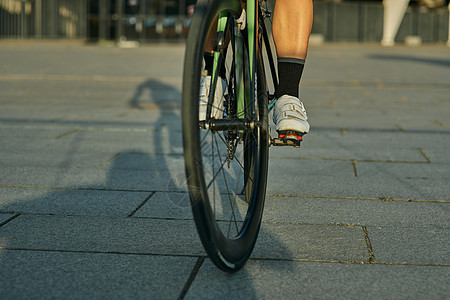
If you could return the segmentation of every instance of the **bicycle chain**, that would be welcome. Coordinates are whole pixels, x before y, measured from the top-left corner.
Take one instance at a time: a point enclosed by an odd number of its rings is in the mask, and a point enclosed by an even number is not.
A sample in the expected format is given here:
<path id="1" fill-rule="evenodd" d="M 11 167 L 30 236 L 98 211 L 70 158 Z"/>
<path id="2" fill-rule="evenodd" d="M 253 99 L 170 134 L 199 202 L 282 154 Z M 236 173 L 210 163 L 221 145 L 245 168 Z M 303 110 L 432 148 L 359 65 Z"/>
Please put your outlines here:
<path id="1" fill-rule="evenodd" d="M 227 162 L 228 168 L 230 168 L 231 160 L 233 160 L 234 159 L 237 147 L 237 135 L 235 131 L 229 130 L 227 133 Z M 231 98 L 229 93 L 228 97 L 229 96 L 227 100 L 227 106 L 228 118 L 234 117 L 236 114 L 236 109 L 233 104 L 235 103 L 234 99 Z M 229 90 L 233 87 L 229 86 Z M 231 79 L 230 82 L 232 82 Z"/>

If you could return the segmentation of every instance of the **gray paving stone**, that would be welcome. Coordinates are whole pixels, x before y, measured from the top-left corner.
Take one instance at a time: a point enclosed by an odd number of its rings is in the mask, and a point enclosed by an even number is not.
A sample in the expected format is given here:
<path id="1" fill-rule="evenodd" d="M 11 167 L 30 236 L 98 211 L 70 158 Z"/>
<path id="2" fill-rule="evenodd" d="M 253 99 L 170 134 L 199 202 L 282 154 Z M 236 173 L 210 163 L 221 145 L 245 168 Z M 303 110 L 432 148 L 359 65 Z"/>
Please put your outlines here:
<path id="1" fill-rule="evenodd" d="M 450 203 L 407 202 L 374 200 L 352 199 L 333 199 L 298 197 L 269 197 L 266 198 L 263 221 L 274 222 L 293 222 L 313 224 L 356 224 L 365 226 L 416 227 L 446 227 L 449 223 L 449 215 Z"/>
<path id="2" fill-rule="evenodd" d="M 361 227 L 346 226 L 291 224 L 263 223 L 261 229 L 259 237 L 253 253 L 252 258 L 275 259 L 301 259 L 316 260 L 339 261 L 369 261 L 369 254 L 365 239 L 364 233 Z"/>
<path id="3" fill-rule="evenodd" d="M 449 292 L 448 280 L 450 272 L 449 267 L 399 266 L 359 264 L 344 264 L 280 261 L 270 261 L 250 260 L 243 270 L 234 274 L 226 274 L 218 269 L 207 259 L 201 268 L 188 292 L 186 299 L 216 299 L 225 296 L 232 299 L 359 299 L 363 297 L 367 299 L 446 299 Z"/>
<path id="4" fill-rule="evenodd" d="M 42 250 L 123 253 L 171 255 L 205 255 L 202 247 L 192 220 L 175 220 L 153 219 L 95 217 L 37 215 L 21 215 L 0 228 L 0 247 Z"/>
<path id="5" fill-rule="evenodd" d="M 437 109 L 433 106 L 445 104 L 446 94 L 449 89 L 448 84 L 430 83 L 406 83 L 384 80 L 378 80 L 373 78 L 369 81 L 364 81 L 352 79 L 340 80 L 337 78 L 333 81 L 304 80 L 302 84 L 302 93 L 306 96 L 305 100 L 307 108 L 331 110 L 332 109 L 336 112 L 348 110 L 371 111 L 384 112 L 388 113 L 391 110 L 397 112 L 402 110 L 416 113 L 424 109 Z M 431 106 L 422 106 L 424 97 Z M 314 100 L 310 99 L 309 97 L 314 97 Z"/>
<path id="6" fill-rule="evenodd" d="M 122 108 L 118 109 L 105 110 L 104 108 L 100 108 L 92 113 L 72 114 L 56 120 L 53 117 L 55 113 L 43 114 L 32 113 L 33 108 L 21 114 L 1 116 L 0 122 L 9 126 L 26 123 L 27 124 L 34 124 L 34 127 L 45 126 L 52 124 L 57 127 L 71 126 L 75 128 L 102 130 L 106 131 L 117 128 L 127 128 L 128 130 L 136 128 L 143 129 L 150 131 L 164 124 L 170 128 L 175 124 L 179 126 L 181 112 L 178 107 L 169 110 L 160 110 L 153 112 L 148 110 L 126 109 Z"/>
<path id="7" fill-rule="evenodd" d="M 27 153 L 20 152 L 16 153 L 9 153 L 0 158 L 0 163 L 4 168 L 8 167 L 12 168 L 16 167 L 17 168 L 95 168 L 117 153 L 95 153 L 81 152 L 77 151 L 76 146 L 66 152 L 63 152 L 58 149 L 52 149 L 49 151 L 38 151 L 41 149 L 36 149 Z"/>
<path id="8" fill-rule="evenodd" d="M 427 164 L 397 164 L 393 165 L 380 163 L 357 163 L 357 171 L 361 169 L 361 173 L 355 176 L 351 162 L 312 160 L 300 160 L 278 159 L 269 159 L 269 174 L 267 194 L 272 195 L 290 195 L 336 197 L 394 198 L 399 199 L 430 200 L 446 200 L 450 191 L 446 183 L 448 179 L 436 177 L 426 180 L 422 179 L 423 173 L 420 168 L 429 168 L 428 176 L 433 172 L 433 167 L 427 167 Z M 445 166 L 437 166 L 436 174 L 447 174 Z M 390 175 L 389 171 L 397 169 L 396 173 Z M 372 166 L 371 170 L 363 169 L 368 165 Z M 406 172 L 411 171 L 410 173 L 402 173 L 401 169 Z"/>
<path id="9" fill-rule="evenodd" d="M 0 126 L 0 136 L 2 139 L 1 145 L 7 144 L 4 139 L 9 137 L 18 138 L 55 138 L 65 133 L 71 129 L 61 128 L 50 128 L 48 127 L 43 130 L 40 128 L 28 128 L 25 130 L 22 128 L 4 126 Z"/>
<path id="10" fill-rule="evenodd" d="M 448 50 L 443 47 L 425 47 L 417 49 L 402 47 L 385 48 L 380 46 L 363 45 L 357 46 L 353 44 L 351 45 L 328 45 L 325 47 L 314 47 L 309 51 L 308 56 L 307 72 L 303 78 L 313 79 L 325 81 L 332 81 L 341 78 L 363 81 L 372 81 L 417 84 L 440 84 L 448 86 L 448 82 L 445 78 L 444 74 L 448 71 L 448 65 L 444 62 L 448 61 Z M 419 76 L 417 70 L 419 69 L 423 70 Z M 332 68 L 328 67 L 331 65 L 335 66 Z"/>
<path id="11" fill-rule="evenodd" d="M 129 155 L 122 155 L 97 169 L 94 165 L 90 168 L 79 168 L 75 166 L 63 167 L 39 167 L 25 166 L 21 167 L 7 166 L 3 168 L 4 172 L 0 174 L 0 181 L 2 185 L 13 186 L 65 187 L 78 188 L 124 189 L 129 190 L 160 191 L 169 191 L 168 189 L 174 187 L 173 182 L 173 178 L 178 178 L 180 174 L 184 174 L 184 164 L 182 156 L 142 155 L 138 155 L 140 162 L 129 159 L 137 153 L 133 153 Z M 23 174 L 28 174 L 24 178 Z M 133 164 L 133 166 L 127 164 Z"/>
<path id="12" fill-rule="evenodd" d="M 183 255 L 202 255 L 203 249 L 199 242 L 193 221 L 139 219 L 131 218 L 94 218 L 69 216 L 44 216 L 22 215 L 0 229 L 0 246 L 8 248 L 55 250 L 74 251 L 83 251 Z M 348 226 L 285 224 L 270 224 L 264 223 L 261 232 L 253 257 L 281 259 L 310 259 L 352 261 L 368 261 L 368 253 L 362 228 Z M 88 231 L 90 236 L 85 236 Z"/>
<path id="13" fill-rule="evenodd" d="M 61 125 L 59 130 L 65 133 L 71 133 L 59 139 L 48 139 L 44 140 L 36 139 L 31 144 L 27 139 L 19 138 L 2 138 L 0 152 L 2 154 L 13 154 L 27 156 L 23 158 L 32 160 L 37 158 L 41 161 L 46 157 L 60 157 L 68 159 L 69 154 L 74 160 L 77 154 L 95 156 L 99 154 L 112 156 L 113 154 L 131 152 L 129 153 L 138 152 L 153 154 L 182 154 L 182 142 L 180 128 L 172 129 L 160 123 L 155 126 L 151 126 L 138 128 L 130 128 L 118 126 L 114 127 L 70 127 Z M 46 131 L 46 126 L 36 126 L 36 131 Z M 47 158 L 46 163 L 53 163 Z M 81 160 L 85 160 L 84 156 Z M 7 163 L 9 161 L 4 158 Z"/>
<path id="14" fill-rule="evenodd" d="M 428 145 L 424 141 L 423 144 L 415 142 L 416 134 L 410 133 L 374 131 L 365 129 L 357 130 L 321 129 L 319 128 L 304 137 L 304 141 L 301 149 L 287 149 L 283 147 L 274 147 L 270 148 L 270 158 L 301 158 L 351 160 L 367 160 L 396 161 L 425 162 L 427 161 L 419 149 Z M 435 142 L 439 142 L 443 137 L 437 136 Z"/>
<path id="15" fill-rule="evenodd" d="M 430 143 L 430 145 L 425 148 L 425 152 L 431 161 L 431 162 L 436 163 L 444 163 L 449 164 L 450 162 L 450 155 L 447 149 L 448 149 L 449 140 L 447 137 L 446 139 L 442 138 L 448 143 L 444 144 L 441 144 L 437 147 Z"/>
<path id="16" fill-rule="evenodd" d="M 47 74 L 68 74 L 81 76 L 85 77 L 88 74 L 102 75 L 111 73 L 119 77 L 125 78 L 131 76 L 174 77 L 178 79 L 181 78 L 184 55 L 184 45 L 182 44 L 168 46 L 166 45 L 155 45 L 133 49 L 125 49 L 102 47 L 87 47 L 84 45 L 37 45 L 34 47 L 27 47 L 28 51 L 23 51 L 19 45 L 12 48 L 2 47 L 1 67 L 1 71 L 9 70 L 8 74 L 42 74 L 44 70 Z M 35 55 L 23 55 L 31 52 Z"/>
<path id="17" fill-rule="evenodd" d="M 196 258 L 186 257 L 106 254 L 70 253 L 35 251 L 16 251 L 0 250 L 0 287 L 3 299 L 132 299 L 174 299 L 178 297 L 195 263 Z"/>
<path id="18" fill-rule="evenodd" d="M 421 199 L 448 200 L 448 196 L 450 191 L 450 186 L 444 183 L 449 181 L 450 175 L 449 171 L 450 164 L 401 164 L 379 163 L 368 163 L 362 162 L 357 164 L 358 178 L 370 178 L 380 186 L 387 191 L 392 190 L 391 194 L 404 198 L 411 199 Z"/>
<path id="19" fill-rule="evenodd" d="M 163 155 L 159 154 L 151 155 L 153 154 L 141 153 L 130 152 L 126 153 L 122 153 L 116 158 L 106 167 L 110 167 L 112 169 L 121 169 L 148 170 L 156 169 L 165 170 L 172 172 L 184 171 L 184 158 L 181 154 L 175 155 Z"/>
<path id="20" fill-rule="evenodd" d="M 72 137 L 76 142 L 77 134 L 81 143 L 98 145 L 99 146 L 106 143 L 106 146 L 116 148 L 120 146 L 125 149 L 130 150 L 145 146 L 146 152 L 171 153 L 169 152 L 161 152 L 165 150 L 173 150 L 173 148 L 179 148 L 178 153 L 182 153 L 180 151 L 182 146 L 181 135 L 181 123 L 170 120 L 170 119 L 163 122 L 159 121 L 152 124 L 134 129 L 126 126 L 106 127 L 80 128 L 80 131 Z M 126 123 L 122 125 L 127 125 Z"/>
<path id="21" fill-rule="evenodd" d="M 36 188 L 5 188 L 0 188 L 0 211 L 11 211 L 23 213 L 44 214 L 74 215 L 93 216 L 108 216 L 125 217 L 132 213 L 150 194 L 149 192 L 131 192 L 119 191 L 97 190 L 56 189 Z"/>
<path id="22" fill-rule="evenodd" d="M 168 152 L 172 151 L 170 147 L 166 149 L 162 145 L 153 151 L 143 152 L 132 149 L 112 149 L 101 146 L 94 152 L 82 151 L 78 150 L 78 145 L 74 144 L 71 148 L 69 144 L 63 149 L 57 145 L 51 149 L 46 149 L 46 151 L 39 151 L 42 149 L 37 149 L 25 153 L 21 151 L 17 153 L 10 153 L 4 156 L 0 160 L 0 164 L 5 167 L 15 167 L 19 168 L 24 167 L 49 168 L 53 168 L 57 167 L 62 168 L 80 168 L 87 169 L 92 168 L 109 167 L 111 164 L 114 168 L 118 167 L 122 168 L 125 164 L 130 164 L 129 168 L 136 168 L 139 164 L 138 160 L 142 161 L 141 169 L 149 169 L 157 164 L 163 165 L 166 160 L 168 162 L 182 158 L 181 147 L 176 150 L 179 153 L 167 153 L 171 156 L 164 156 L 164 152 Z M 149 144 L 145 150 L 149 150 Z M 164 169 L 161 165 L 159 168 Z M 157 161 L 155 164 L 153 160 Z"/>
<path id="23" fill-rule="evenodd" d="M 319 176 L 340 177 L 354 177 L 353 167 L 351 162 L 347 161 L 321 160 L 302 160 L 304 159 L 294 160 L 274 157 L 274 158 L 269 159 L 269 175 L 270 179 L 280 177 L 281 174 L 297 175 L 302 176 Z M 290 165 L 290 169 L 286 167 Z"/>
<path id="24" fill-rule="evenodd" d="M 377 112 L 367 113 L 362 116 L 360 111 L 345 111 L 338 113 L 333 110 L 328 110 L 320 109 L 316 111 L 312 110 L 308 110 L 308 118 L 311 128 L 311 134 L 314 133 L 314 127 L 322 127 L 345 128 L 361 128 L 362 126 L 370 128 L 389 130 L 397 129 L 397 125 L 398 123 L 391 119 L 387 120 L 387 119 L 382 112 Z M 361 124 L 361 119 L 354 117 L 359 114 L 364 120 L 364 125 Z"/>
<path id="25" fill-rule="evenodd" d="M 446 164 L 433 164 L 435 163 L 427 164 L 390 163 L 378 162 L 374 163 L 370 162 L 357 162 L 357 173 L 358 177 L 377 177 L 382 176 L 391 180 L 405 181 L 408 179 L 420 179 L 426 181 L 436 179 L 450 179 L 450 163 Z"/>
<path id="26" fill-rule="evenodd" d="M 153 218 L 182 219 L 193 219 L 189 195 L 187 191 L 183 191 L 181 192 L 158 192 L 153 196 L 138 210 L 134 216 L 139 217 Z M 247 213 L 248 205 L 237 196 L 237 200 L 233 197 L 231 201 L 228 194 L 222 193 L 223 194 L 216 193 L 215 199 L 210 196 L 210 201 L 216 220 L 227 222 L 228 225 L 230 220 L 243 221 Z M 173 183 L 169 182 L 169 186 L 175 186 L 175 188 L 169 188 L 169 190 L 175 190 L 180 188 L 180 182 L 175 179 Z M 184 190 L 187 188 L 183 187 L 181 189 Z M 184 176 L 180 179 L 184 180 Z"/>
<path id="27" fill-rule="evenodd" d="M 368 252 L 363 231 L 360 227 L 344 226 L 322 225 L 290 224 L 282 223 L 263 223 L 256 247 L 252 257 L 267 258 L 272 259 L 279 258 L 288 259 L 292 258 L 301 259 L 344 260 L 363 261 L 367 261 L 368 257 Z M 193 218 L 188 200 L 188 195 L 179 193 L 156 193 L 134 216 L 139 217 L 176 218 Z M 274 221 L 283 223 L 285 219 L 281 218 Z"/>
<path id="28" fill-rule="evenodd" d="M 34 139 L 32 144 L 29 139 L 15 138 L 2 138 L 0 141 L 1 148 L 0 149 L 0 154 L 5 155 L 15 153 L 20 153 L 29 154 L 35 151 L 47 151 L 52 148 L 54 144 L 52 139 L 42 139 L 40 138 Z"/>
<path id="29" fill-rule="evenodd" d="M 192 213 L 190 204 L 189 195 L 187 192 L 157 192 L 135 213 L 135 217 L 157 218 L 176 219 L 192 219 Z M 173 185 L 176 185 L 175 181 Z"/>
<path id="30" fill-rule="evenodd" d="M 43 84 L 34 88 L 33 93 L 19 97 L 3 96 L 0 118 L 3 124 L 21 121 L 29 124 L 33 122 L 46 122 L 58 125 L 70 124 L 82 127 L 91 124 L 100 124 L 107 126 L 124 124 L 135 127 L 150 127 L 165 123 L 167 127 L 173 124 L 180 124 L 181 106 L 181 96 L 180 92 L 163 87 L 149 98 L 135 98 L 135 93 L 140 89 L 136 86 L 118 87 L 101 87 L 95 82 L 88 85 L 78 86 L 69 80 L 67 90 L 59 92 L 53 96 L 48 95 L 48 87 Z M 37 94 L 47 95 L 42 99 L 33 95 Z M 34 87 L 28 86 L 21 89 L 30 90 Z M 80 91 L 89 91 L 86 95 L 81 95 Z M 66 96 L 64 100 L 60 100 L 62 95 Z M 1 135 L 9 136 L 7 131 Z M 33 97 L 33 102 L 27 101 Z M 105 98 L 99 98 L 98 94 Z M 3 86 L 0 81 L 0 88 Z M 54 84 L 61 84 L 59 81 Z"/>
<path id="31" fill-rule="evenodd" d="M 450 265 L 450 252 L 449 248 L 450 242 L 450 229 L 448 226 L 448 216 L 446 226 L 438 226 L 422 228 L 384 227 L 367 227 L 368 232 L 374 252 L 376 260 L 382 262 L 391 262 L 417 264 L 443 264 Z"/>

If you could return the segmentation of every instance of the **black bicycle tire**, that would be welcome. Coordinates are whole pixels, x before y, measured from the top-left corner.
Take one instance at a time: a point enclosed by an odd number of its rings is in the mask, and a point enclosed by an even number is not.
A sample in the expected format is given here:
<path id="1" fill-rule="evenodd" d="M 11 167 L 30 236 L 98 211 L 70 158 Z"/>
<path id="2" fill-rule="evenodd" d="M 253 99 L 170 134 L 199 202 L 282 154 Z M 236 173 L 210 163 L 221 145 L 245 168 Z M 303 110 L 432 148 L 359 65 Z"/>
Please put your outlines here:
<path id="1" fill-rule="evenodd" d="M 204 0 L 197 3 L 195 15 L 192 20 L 186 46 L 183 80 L 182 118 L 183 128 L 183 143 L 187 183 L 191 201 L 192 210 L 198 233 L 206 252 L 214 263 L 221 269 L 228 272 L 240 269 L 248 259 L 254 247 L 259 231 L 262 218 L 267 180 L 268 166 L 268 148 L 269 142 L 268 133 L 267 98 L 265 76 L 259 51 L 256 52 L 257 97 L 262 125 L 259 130 L 259 144 L 257 148 L 257 154 L 259 158 L 257 162 L 258 174 L 252 189 L 251 201 L 244 223 L 244 228 L 237 237 L 229 238 L 224 236 L 212 215 L 204 178 L 201 160 L 200 137 L 198 121 L 199 86 L 203 47 L 207 30 L 214 17 L 221 11 L 228 10 L 237 17 L 240 12 L 240 1 L 231 0 L 227 1 Z"/>

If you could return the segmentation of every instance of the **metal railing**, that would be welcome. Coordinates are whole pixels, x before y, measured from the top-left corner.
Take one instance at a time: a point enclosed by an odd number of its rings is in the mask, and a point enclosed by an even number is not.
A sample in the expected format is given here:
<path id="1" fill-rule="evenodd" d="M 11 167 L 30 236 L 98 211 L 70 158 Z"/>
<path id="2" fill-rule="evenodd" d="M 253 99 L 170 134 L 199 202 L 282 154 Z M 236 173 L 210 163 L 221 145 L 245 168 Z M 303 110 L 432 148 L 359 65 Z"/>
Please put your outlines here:
<path id="1" fill-rule="evenodd" d="M 86 38 L 86 20 L 87 2 L 83 0 L 79 1 L 69 0 L 0 0 L 0 37 L 5 38 Z"/>
<path id="2" fill-rule="evenodd" d="M 184 39 L 188 30 L 190 19 L 187 15 L 186 8 L 189 0 L 0 0 L 0 38 L 63 38 L 119 41 L 126 40 L 145 42 L 159 40 L 169 40 Z M 324 41 L 335 42 L 345 41 L 356 42 L 380 42 L 383 35 L 383 6 L 381 1 L 325 1 L 315 0 L 314 5 L 314 20 L 312 33 L 321 36 Z M 403 42 L 407 36 L 419 36 L 424 43 L 448 42 L 449 37 L 449 10 L 444 6 L 439 8 L 431 9 L 416 5 L 410 5 L 399 28 L 396 41 Z M 268 0 L 271 6 L 274 0 Z"/>
<path id="3" fill-rule="evenodd" d="M 90 9 L 88 15 L 88 37 L 101 40 L 134 40 L 143 41 L 159 39 L 164 39 L 185 38 L 189 24 L 189 18 L 186 11 L 187 5 L 186 0 L 89 0 Z"/>

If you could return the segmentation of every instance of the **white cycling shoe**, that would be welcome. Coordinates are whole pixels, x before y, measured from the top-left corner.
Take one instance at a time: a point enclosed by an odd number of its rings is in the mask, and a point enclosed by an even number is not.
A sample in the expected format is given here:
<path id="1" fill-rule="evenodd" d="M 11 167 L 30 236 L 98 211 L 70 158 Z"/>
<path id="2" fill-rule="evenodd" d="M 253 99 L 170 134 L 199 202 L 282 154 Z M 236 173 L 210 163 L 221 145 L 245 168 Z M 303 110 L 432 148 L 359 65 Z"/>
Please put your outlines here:
<path id="1" fill-rule="evenodd" d="M 298 98 L 288 95 L 284 95 L 278 99 L 275 104 L 273 118 L 276 125 L 276 130 L 279 134 L 279 136 L 293 132 L 298 133 L 300 136 L 309 132 L 310 126 L 307 120 L 307 114 L 302 102 Z"/>
<path id="2" fill-rule="evenodd" d="M 219 119 L 223 118 L 224 104 L 223 105 L 224 99 L 224 95 L 226 87 L 226 83 L 225 80 L 219 77 L 216 88 L 215 93 L 212 110 L 211 111 L 211 118 Z M 211 81 L 211 76 L 202 76 L 200 83 L 200 92 L 199 115 L 199 121 L 205 121 L 206 119 L 207 108 L 208 102 L 208 98 L 210 93 Z"/>

